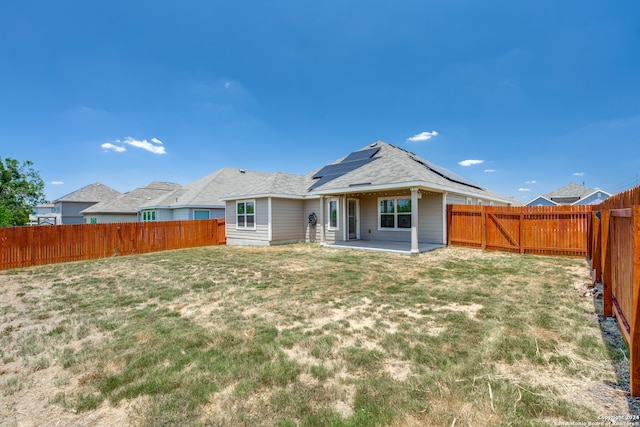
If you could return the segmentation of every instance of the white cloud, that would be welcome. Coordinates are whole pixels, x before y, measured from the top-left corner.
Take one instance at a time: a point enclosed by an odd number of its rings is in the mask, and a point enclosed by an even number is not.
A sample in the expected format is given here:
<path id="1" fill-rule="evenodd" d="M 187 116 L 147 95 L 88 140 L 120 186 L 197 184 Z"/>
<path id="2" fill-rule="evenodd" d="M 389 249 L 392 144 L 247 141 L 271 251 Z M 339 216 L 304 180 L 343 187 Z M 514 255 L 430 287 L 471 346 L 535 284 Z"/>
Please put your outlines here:
<path id="1" fill-rule="evenodd" d="M 458 164 L 465 167 L 474 165 L 481 164 L 485 161 L 484 160 L 480 160 L 468 159 L 469 160 L 465 160 L 458 162 Z"/>
<path id="2" fill-rule="evenodd" d="M 126 151 L 126 148 L 122 146 L 118 146 L 111 143 L 104 143 L 100 146 L 106 151 L 109 151 L 122 152 Z M 121 142 L 118 140 L 116 140 L 116 142 Z"/>
<path id="3" fill-rule="evenodd" d="M 531 181 L 526 181 L 525 184 L 537 184 L 537 181 L 533 180 Z"/>
<path id="4" fill-rule="evenodd" d="M 56 185 L 62 185 L 65 183 L 62 181 L 53 181 L 49 184 Z"/>
<path id="5" fill-rule="evenodd" d="M 532 190 L 528 188 L 527 188 L 519 188 L 518 191 L 521 192 L 527 192 Z"/>
<path id="6" fill-rule="evenodd" d="M 493 173 L 497 171 L 493 169 L 492 169 L 485 169 L 484 172 L 487 173 Z"/>
<path id="7" fill-rule="evenodd" d="M 438 135 L 438 131 L 434 131 L 430 132 L 426 131 L 419 134 L 415 135 L 411 137 L 406 140 L 408 142 L 419 142 L 426 141 Z"/>
<path id="8" fill-rule="evenodd" d="M 162 142 L 157 138 L 151 138 L 151 142 L 146 140 L 147 139 L 139 140 L 131 137 L 127 137 L 123 140 L 117 139 L 112 142 L 103 143 L 100 147 L 106 151 L 123 152 L 127 151 L 126 145 L 128 145 L 148 151 L 155 154 L 167 154 Z"/>
<path id="9" fill-rule="evenodd" d="M 152 142 L 145 140 L 137 140 L 131 137 L 127 137 L 123 142 L 124 143 L 135 147 L 140 148 L 155 154 L 166 154 L 165 148 L 162 143 L 156 138 L 152 138 Z"/>
<path id="10" fill-rule="evenodd" d="M 574 175 L 572 176 L 583 176 L 586 174 L 583 172 L 577 172 L 572 174 Z"/>

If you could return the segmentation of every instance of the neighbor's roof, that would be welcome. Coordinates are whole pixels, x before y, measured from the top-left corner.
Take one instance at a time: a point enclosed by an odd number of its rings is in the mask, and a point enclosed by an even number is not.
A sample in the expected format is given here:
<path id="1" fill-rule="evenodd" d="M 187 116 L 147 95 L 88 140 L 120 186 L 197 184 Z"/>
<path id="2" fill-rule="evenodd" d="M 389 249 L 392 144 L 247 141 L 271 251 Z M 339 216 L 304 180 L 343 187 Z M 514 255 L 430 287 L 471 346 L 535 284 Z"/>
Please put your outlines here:
<path id="1" fill-rule="evenodd" d="M 149 208 L 153 207 L 168 208 L 175 208 L 188 206 L 195 207 L 208 207 L 213 208 L 217 207 L 224 208 L 224 204 L 219 200 L 222 198 L 231 194 L 241 194 L 245 192 L 247 188 L 251 188 L 258 184 L 267 180 L 271 175 L 270 173 L 245 170 L 236 168 L 224 168 L 195 181 L 168 194 L 150 201 L 142 205 L 141 208 Z"/>
<path id="2" fill-rule="evenodd" d="M 95 202 L 93 203 L 112 200 L 122 194 L 118 191 L 98 182 L 93 184 L 88 185 L 74 192 L 68 194 L 54 201 L 53 203 L 62 202 Z"/>
<path id="3" fill-rule="evenodd" d="M 165 195 L 181 187 L 180 184 L 167 182 L 153 182 L 143 187 L 137 188 L 118 197 L 109 201 L 98 203 L 81 211 L 82 214 L 97 213 L 136 213 L 136 208 L 152 200 Z"/>
<path id="4" fill-rule="evenodd" d="M 543 195 L 546 199 L 552 200 L 555 198 L 560 198 L 575 197 L 582 198 L 587 196 L 598 190 L 596 190 L 573 182 Z"/>

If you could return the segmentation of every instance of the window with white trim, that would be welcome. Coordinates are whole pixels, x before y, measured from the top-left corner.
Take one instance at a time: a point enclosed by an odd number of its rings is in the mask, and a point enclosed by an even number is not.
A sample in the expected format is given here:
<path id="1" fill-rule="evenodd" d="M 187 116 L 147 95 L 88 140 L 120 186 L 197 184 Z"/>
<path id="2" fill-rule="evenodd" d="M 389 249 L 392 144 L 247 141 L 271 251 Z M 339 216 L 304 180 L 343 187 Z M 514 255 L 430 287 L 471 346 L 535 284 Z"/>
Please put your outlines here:
<path id="1" fill-rule="evenodd" d="M 412 207 L 410 198 L 379 198 L 379 210 L 378 214 L 379 218 L 378 224 L 380 230 L 407 230 L 411 228 Z"/>
<path id="2" fill-rule="evenodd" d="M 210 219 L 210 211 L 208 210 L 194 210 L 193 215 L 193 219 L 196 220 Z"/>
<path id="3" fill-rule="evenodd" d="M 338 230 L 339 228 L 338 224 L 339 224 L 338 218 L 339 206 L 339 198 L 331 198 L 327 201 L 328 223 L 328 230 Z"/>
<path id="4" fill-rule="evenodd" d="M 466 200 L 466 204 L 469 205 L 473 205 L 473 199 L 471 197 L 467 197 Z"/>
<path id="5" fill-rule="evenodd" d="M 141 217 L 143 222 L 157 221 L 156 220 L 156 211 L 154 210 L 145 210 L 147 211 L 142 211 Z"/>
<path id="6" fill-rule="evenodd" d="M 236 201 L 236 229 L 255 229 L 255 200 L 247 200 L 243 201 Z"/>

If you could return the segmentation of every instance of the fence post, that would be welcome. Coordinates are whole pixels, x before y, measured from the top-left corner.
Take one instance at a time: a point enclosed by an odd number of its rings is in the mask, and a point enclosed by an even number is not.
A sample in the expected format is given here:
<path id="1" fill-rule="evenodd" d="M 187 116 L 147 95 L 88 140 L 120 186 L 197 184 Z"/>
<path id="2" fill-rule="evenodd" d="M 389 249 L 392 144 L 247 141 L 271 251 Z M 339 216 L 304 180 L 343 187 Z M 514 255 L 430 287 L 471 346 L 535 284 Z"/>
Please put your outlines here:
<path id="1" fill-rule="evenodd" d="M 452 218 L 453 220 L 452 211 L 452 205 L 448 204 L 447 206 L 446 204 L 447 225 L 447 246 L 451 246 L 451 238 Z"/>
<path id="2" fill-rule="evenodd" d="M 633 257 L 632 276 L 632 314 L 630 324 L 630 341 L 629 345 L 630 355 L 630 392 L 631 396 L 640 396 L 640 310 L 638 306 L 640 302 L 640 206 L 634 206 L 632 214 L 632 251 Z"/>
<path id="3" fill-rule="evenodd" d="M 597 283 L 602 281 L 602 256 L 600 240 L 601 232 L 601 222 L 600 218 L 601 214 L 600 212 L 591 212 L 590 237 L 589 245 L 591 249 L 591 266 L 594 271 L 593 284 Z"/>
<path id="4" fill-rule="evenodd" d="M 601 265 L 603 294 L 603 315 L 606 317 L 612 317 L 612 299 L 611 276 L 611 254 L 609 238 L 610 224 L 610 210 L 601 210 L 601 217 L 600 221 L 601 229 Z"/>
<path id="5" fill-rule="evenodd" d="M 482 232 L 482 245 L 481 243 L 482 250 L 486 250 L 487 242 L 487 234 L 486 213 L 486 207 L 483 205 L 481 208 L 481 212 Z"/>
<path id="6" fill-rule="evenodd" d="M 524 214 L 521 210 L 519 217 L 519 242 L 518 242 L 520 254 L 524 254 L 525 251 L 523 237 L 524 239 Z"/>

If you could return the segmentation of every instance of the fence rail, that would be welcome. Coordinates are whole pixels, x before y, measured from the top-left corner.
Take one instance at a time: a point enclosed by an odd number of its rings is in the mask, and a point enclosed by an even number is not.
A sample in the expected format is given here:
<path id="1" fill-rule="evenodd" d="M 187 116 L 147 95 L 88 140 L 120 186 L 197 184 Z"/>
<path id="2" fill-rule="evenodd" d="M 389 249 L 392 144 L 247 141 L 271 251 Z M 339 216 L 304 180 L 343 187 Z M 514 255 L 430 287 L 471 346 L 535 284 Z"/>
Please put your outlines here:
<path id="1" fill-rule="evenodd" d="M 610 197 L 594 209 L 589 234 L 589 257 L 591 261 L 594 282 L 602 282 L 603 292 L 603 316 L 608 317 L 615 315 L 619 329 L 629 349 L 630 373 L 630 391 L 632 396 L 640 396 L 640 194 L 640 186 Z"/>
<path id="2" fill-rule="evenodd" d="M 588 232 L 592 206 L 570 206 L 536 207 L 519 206 L 513 207 L 470 205 L 447 205 L 447 245 L 473 247 L 491 250 L 512 252 L 526 254 L 569 256 L 575 257 L 586 256 L 588 252 Z"/>
<path id="3" fill-rule="evenodd" d="M 125 255 L 202 246 L 225 244 L 225 219 L 180 221 L 65 225 L 0 228 L 0 270 L 27 266 L 110 257 L 116 255 Z"/>

